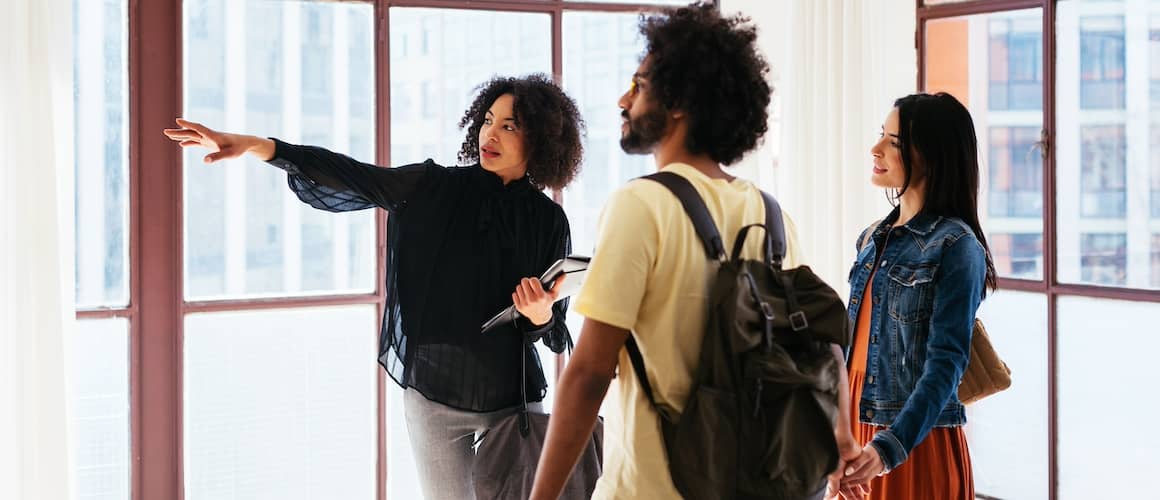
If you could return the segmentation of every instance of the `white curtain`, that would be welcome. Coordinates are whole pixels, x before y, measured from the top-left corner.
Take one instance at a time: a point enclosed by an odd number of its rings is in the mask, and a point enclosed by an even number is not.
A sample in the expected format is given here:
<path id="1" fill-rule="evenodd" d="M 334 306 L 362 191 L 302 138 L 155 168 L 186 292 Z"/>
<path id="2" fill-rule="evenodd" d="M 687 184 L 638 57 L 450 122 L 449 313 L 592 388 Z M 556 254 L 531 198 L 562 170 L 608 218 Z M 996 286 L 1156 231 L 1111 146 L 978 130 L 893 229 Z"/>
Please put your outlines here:
<path id="1" fill-rule="evenodd" d="M 73 329 L 73 223 L 72 152 L 71 2 L 64 0 L 7 0 L 0 21 L 0 210 L 0 362 L 0 499 L 70 499 L 71 485 L 65 354 L 66 341 Z"/>
<path id="2" fill-rule="evenodd" d="M 911 0 L 723 0 L 722 7 L 725 12 L 740 11 L 753 18 L 760 30 L 759 39 L 773 70 L 780 113 L 775 112 L 765 146 L 743 164 L 741 174 L 755 179 L 772 191 L 795 220 L 807 264 L 841 293 L 847 292 L 846 277 L 854 256 L 855 240 L 863 228 L 892 209 L 881 189 L 870 187 L 870 149 L 895 98 L 916 91 L 915 1 Z"/>

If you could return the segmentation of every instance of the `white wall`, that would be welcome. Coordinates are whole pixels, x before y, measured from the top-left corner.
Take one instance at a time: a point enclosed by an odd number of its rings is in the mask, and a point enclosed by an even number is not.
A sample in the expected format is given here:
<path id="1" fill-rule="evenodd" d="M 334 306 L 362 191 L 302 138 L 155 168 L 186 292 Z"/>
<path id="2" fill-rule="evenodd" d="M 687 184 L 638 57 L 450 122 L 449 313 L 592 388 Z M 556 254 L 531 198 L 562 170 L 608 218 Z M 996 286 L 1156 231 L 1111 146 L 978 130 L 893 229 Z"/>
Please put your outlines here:
<path id="1" fill-rule="evenodd" d="M 845 279 L 854 255 L 854 243 L 861 229 L 891 210 L 882 191 L 869 186 L 870 148 L 894 99 L 916 91 L 917 61 L 914 43 L 915 17 L 913 0 L 722 0 L 722 10 L 728 13 L 741 12 L 751 17 L 759 28 L 759 42 L 771 65 L 775 86 L 775 104 L 780 104 L 763 147 L 740 165 L 736 173 L 757 180 L 763 187 L 774 192 L 797 223 L 807 262 L 839 291 L 845 293 Z"/>

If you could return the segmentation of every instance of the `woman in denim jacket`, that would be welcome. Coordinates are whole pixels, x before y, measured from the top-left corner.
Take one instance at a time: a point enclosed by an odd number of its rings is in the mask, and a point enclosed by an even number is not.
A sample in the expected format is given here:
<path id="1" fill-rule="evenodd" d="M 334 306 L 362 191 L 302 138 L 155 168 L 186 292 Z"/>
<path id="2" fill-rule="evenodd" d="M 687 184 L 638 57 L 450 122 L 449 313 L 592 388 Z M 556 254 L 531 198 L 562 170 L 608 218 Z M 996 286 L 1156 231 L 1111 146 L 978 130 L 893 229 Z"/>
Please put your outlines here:
<path id="1" fill-rule="evenodd" d="M 873 146 L 873 185 L 892 190 L 897 206 L 879 223 L 866 229 L 859 239 L 859 253 L 850 274 L 851 293 L 848 310 L 856 337 L 848 357 L 854 438 L 865 448 L 850 456 L 832 479 L 831 498 L 839 493 L 846 499 L 974 499 L 971 465 L 964 432 L 965 413 L 956 391 L 968 361 L 972 327 L 978 305 L 996 281 L 990 253 L 976 213 L 979 171 L 975 130 L 968 110 L 948 93 L 911 95 L 897 100 L 884 123 L 880 140 Z"/>

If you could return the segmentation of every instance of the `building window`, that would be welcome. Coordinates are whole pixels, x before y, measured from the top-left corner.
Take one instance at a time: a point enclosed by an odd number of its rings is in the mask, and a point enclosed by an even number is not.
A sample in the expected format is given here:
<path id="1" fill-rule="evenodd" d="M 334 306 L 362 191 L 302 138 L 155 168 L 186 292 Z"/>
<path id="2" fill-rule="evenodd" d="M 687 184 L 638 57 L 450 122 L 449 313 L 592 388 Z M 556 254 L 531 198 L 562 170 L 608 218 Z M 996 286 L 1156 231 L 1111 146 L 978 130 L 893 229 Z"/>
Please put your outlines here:
<path id="1" fill-rule="evenodd" d="M 989 23 L 990 40 L 989 49 L 989 109 L 994 110 L 1017 110 L 1042 109 L 1042 78 L 1043 68 L 1041 27 L 1034 24 L 1027 24 L 1024 20 L 996 19 Z"/>
<path id="2" fill-rule="evenodd" d="M 988 214 L 998 217 L 1042 217 L 1042 201 L 1043 171 L 1038 152 L 1034 147 L 1038 139 L 1039 131 L 1038 127 L 991 127 L 990 132 L 989 157 L 990 179 L 988 201 Z"/>
<path id="3" fill-rule="evenodd" d="M 1043 234 L 1029 233 L 1018 233 L 1016 234 L 992 234 L 988 238 L 996 269 L 1000 276 L 1021 279 L 1038 279 L 1042 276 Z"/>
<path id="4" fill-rule="evenodd" d="M 1088 283 L 1105 285 L 1122 286 L 1126 285 L 1127 260 L 1126 255 L 1127 238 L 1125 233 L 1092 233 L 1081 235 L 1081 272 L 1083 282 Z"/>
<path id="5" fill-rule="evenodd" d="M 1160 16 L 1152 18 L 1153 29 L 1148 32 L 1148 54 L 1151 58 L 1148 70 L 1148 85 L 1150 89 L 1151 104 L 1153 116 L 1160 110 L 1160 27 L 1156 27 L 1160 22 Z M 1151 139 L 1148 143 L 1148 160 L 1152 164 L 1150 180 L 1151 187 L 1148 199 L 1152 206 L 1152 217 L 1160 219 L 1160 121 L 1152 122 Z"/>
<path id="6" fill-rule="evenodd" d="M 1080 207 L 1082 217 L 1102 217 L 1123 218 L 1126 213 L 1126 147 L 1124 125 L 1112 125 L 1110 126 L 1081 126 L 1081 162 L 1082 176 L 1081 189 L 1082 197 Z"/>
<path id="7" fill-rule="evenodd" d="M 1150 129 L 1150 151 L 1149 155 L 1150 167 L 1150 211 L 1152 218 L 1160 219 L 1160 123 L 1153 123 Z"/>
<path id="8" fill-rule="evenodd" d="M 1149 74 L 1149 93 L 1151 109 L 1154 110 L 1160 109 L 1160 28 L 1152 28 L 1149 33 L 1149 55 L 1150 59 Z M 1153 19 L 1153 23 L 1160 23 L 1160 17 Z"/>
<path id="9" fill-rule="evenodd" d="M 1082 18 L 1080 37 L 1080 91 L 1081 109 L 1123 109 L 1125 101 L 1125 50 L 1124 23 L 1122 17 Z"/>
<path id="10" fill-rule="evenodd" d="M 1160 233 L 1156 233 L 1152 235 L 1151 242 L 1151 286 L 1155 288 L 1160 288 Z"/>

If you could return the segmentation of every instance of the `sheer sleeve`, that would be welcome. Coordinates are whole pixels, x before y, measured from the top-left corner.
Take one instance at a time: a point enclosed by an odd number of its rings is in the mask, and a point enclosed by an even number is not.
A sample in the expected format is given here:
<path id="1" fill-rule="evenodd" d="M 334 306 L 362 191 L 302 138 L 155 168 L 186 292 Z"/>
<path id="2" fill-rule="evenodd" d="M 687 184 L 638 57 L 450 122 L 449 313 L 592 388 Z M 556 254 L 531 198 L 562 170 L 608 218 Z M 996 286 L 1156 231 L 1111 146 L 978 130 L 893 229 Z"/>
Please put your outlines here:
<path id="1" fill-rule="evenodd" d="M 343 212 L 378 207 L 393 211 L 399 210 L 406 206 L 407 200 L 419 190 L 426 177 L 432 170 L 441 168 L 429 159 L 423 163 L 392 168 L 384 168 L 361 162 L 347 156 L 320 147 L 293 145 L 274 139 L 276 145 L 275 156 L 268 163 L 287 172 L 289 188 L 304 202 L 318 209 L 334 212 Z"/>

